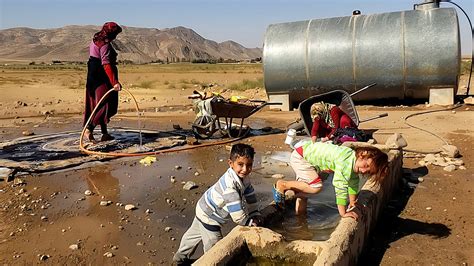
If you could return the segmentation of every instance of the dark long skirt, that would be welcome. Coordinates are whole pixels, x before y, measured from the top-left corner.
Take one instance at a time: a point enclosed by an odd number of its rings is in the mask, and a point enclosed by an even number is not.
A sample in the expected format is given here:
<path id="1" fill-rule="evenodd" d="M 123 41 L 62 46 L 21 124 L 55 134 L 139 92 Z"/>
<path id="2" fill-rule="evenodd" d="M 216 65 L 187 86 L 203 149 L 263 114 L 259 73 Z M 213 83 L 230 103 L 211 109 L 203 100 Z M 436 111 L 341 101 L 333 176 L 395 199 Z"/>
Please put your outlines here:
<path id="1" fill-rule="evenodd" d="M 88 63 L 88 70 L 86 87 L 85 106 L 83 125 L 86 123 L 100 99 L 105 95 L 105 93 L 113 87 L 110 82 L 108 77 L 101 63 L 100 59 L 94 57 L 90 57 Z M 94 128 L 98 125 L 104 126 L 109 123 L 111 117 L 117 113 L 118 107 L 118 92 L 114 91 L 113 90 L 101 104 L 92 119 L 88 127 L 90 129 Z M 115 75 L 117 75 L 117 70 L 114 66 Z"/>

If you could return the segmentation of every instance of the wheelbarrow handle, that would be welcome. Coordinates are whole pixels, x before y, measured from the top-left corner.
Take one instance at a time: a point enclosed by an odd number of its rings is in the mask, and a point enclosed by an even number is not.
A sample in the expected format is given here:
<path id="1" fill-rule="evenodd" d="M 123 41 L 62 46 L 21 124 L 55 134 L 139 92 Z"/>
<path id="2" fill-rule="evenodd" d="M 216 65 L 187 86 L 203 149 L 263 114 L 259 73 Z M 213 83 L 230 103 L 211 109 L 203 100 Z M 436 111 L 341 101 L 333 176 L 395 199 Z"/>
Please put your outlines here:
<path id="1" fill-rule="evenodd" d="M 351 98 L 352 97 L 357 94 L 367 89 L 376 85 L 376 83 L 371 83 L 373 84 L 370 84 L 350 94 Z"/>
<path id="2" fill-rule="evenodd" d="M 388 116 L 388 113 L 383 113 L 375 116 L 360 120 L 359 123 L 361 123 L 369 121 L 380 118 Z"/>

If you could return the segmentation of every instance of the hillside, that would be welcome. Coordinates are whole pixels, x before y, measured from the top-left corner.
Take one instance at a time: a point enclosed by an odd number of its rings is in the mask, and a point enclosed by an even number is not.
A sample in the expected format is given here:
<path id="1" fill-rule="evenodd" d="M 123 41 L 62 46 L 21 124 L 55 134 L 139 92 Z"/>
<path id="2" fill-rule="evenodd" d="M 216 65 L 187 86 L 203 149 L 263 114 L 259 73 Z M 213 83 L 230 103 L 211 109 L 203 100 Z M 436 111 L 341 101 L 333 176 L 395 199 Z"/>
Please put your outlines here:
<path id="1" fill-rule="evenodd" d="M 163 29 L 128 27 L 124 26 L 123 31 L 118 37 L 114 45 L 119 52 L 119 60 L 130 60 L 136 63 L 142 63 L 161 60 L 170 62 L 189 61 L 200 59 L 222 59 L 243 60 L 257 58 L 262 56 L 262 50 L 258 48 L 247 48 L 233 41 L 219 43 L 204 38 L 190 28 L 180 27 Z M 50 29 L 15 28 L 0 30 L 0 59 L 41 61 L 46 62 L 54 60 L 67 61 L 86 61 L 88 57 L 88 47 L 94 33 L 100 30 L 99 26 L 73 26 Z"/>

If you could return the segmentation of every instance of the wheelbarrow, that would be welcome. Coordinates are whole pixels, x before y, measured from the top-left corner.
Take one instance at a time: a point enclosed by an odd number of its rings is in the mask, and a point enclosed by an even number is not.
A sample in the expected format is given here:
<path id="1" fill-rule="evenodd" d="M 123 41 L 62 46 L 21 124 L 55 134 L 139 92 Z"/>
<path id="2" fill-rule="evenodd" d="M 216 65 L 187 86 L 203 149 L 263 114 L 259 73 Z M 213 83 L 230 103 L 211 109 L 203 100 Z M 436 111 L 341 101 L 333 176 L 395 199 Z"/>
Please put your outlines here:
<path id="1" fill-rule="evenodd" d="M 244 103 L 229 101 L 219 96 L 215 96 L 211 98 L 202 100 L 204 102 L 199 102 L 204 110 L 200 110 L 201 115 L 198 115 L 192 125 L 192 129 L 194 134 L 197 138 L 206 139 L 212 136 L 216 131 L 220 131 L 221 135 L 232 137 L 242 137 L 248 134 L 250 130 L 249 126 L 244 126 L 244 120 L 268 105 L 280 105 L 283 103 L 271 103 L 260 100 L 249 100 Z M 233 124 L 233 119 L 240 119 L 240 125 Z"/>
<path id="2" fill-rule="evenodd" d="M 352 119 L 356 126 L 359 126 L 360 123 L 388 116 L 388 113 L 383 113 L 376 116 L 360 120 L 357 112 L 355 106 L 351 97 L 367 89 L 376 85 L 376 83 L 372 83 L 351 94 L 345 91 L 341 90 L 336 90 L 321 94 L 309 97 L 303 101 L 299 104 L 299 110 L 301 121 L 297 122 L 289 127 L 299 131 L 304 128 L 304 130 L 308 136 L 311 136 L 311 131 L 313 123 L 310 113 L 311 106 L 315 103 L 320 102 L 330 103 L 336 105 L 345 113 Z"/>

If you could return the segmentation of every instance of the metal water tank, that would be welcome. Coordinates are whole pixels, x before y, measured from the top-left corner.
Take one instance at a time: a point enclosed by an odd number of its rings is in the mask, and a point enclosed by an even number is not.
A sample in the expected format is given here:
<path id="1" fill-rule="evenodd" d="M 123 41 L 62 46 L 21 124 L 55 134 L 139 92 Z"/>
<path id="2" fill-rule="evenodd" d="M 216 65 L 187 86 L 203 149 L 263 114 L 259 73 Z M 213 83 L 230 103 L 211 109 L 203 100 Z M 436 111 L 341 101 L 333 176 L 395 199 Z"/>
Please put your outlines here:
<path id="1" fill-rule="evenodd" d="M 384 98 L 408 98 L 419 99 L 428 98 L 430 87 L 453 87 L 456 94 L 460 66 L 460 35 L 457 14 L 453 8 L 423 7 L 415 10 L 367 15 L 357 15 L 268 25 L 265 36 L 263 55 L 264 79 L 266 91 L 270 97 L 277 95 L 288 95 L 290 105 L 303 100 L 310 96 L 338 89 L 351 93 L 370 83 L 378 83 L 375 87 L 354 96 L 354 100 L 372 100 Z"/>

